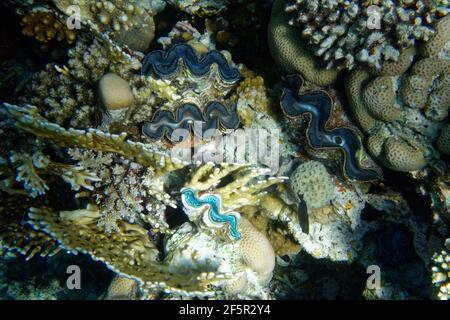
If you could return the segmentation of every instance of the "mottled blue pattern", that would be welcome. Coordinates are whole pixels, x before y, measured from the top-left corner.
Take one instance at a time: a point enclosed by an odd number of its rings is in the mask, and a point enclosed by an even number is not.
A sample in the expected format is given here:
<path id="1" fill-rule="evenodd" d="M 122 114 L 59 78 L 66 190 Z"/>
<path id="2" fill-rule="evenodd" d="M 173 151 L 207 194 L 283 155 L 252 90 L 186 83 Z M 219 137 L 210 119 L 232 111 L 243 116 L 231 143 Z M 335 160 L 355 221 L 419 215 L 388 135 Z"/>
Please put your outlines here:
<path id="1" fill-rule="evenodd" d="M 182 195 L 183 203 L 188 206 L 197 209 L 205 205 L 209 206 L 208 216 L 211 221 L 215 223 L 227 223 L 229 226 L 229 230 L 231 237 L 237 240 L 241 239 L 241 235 L 238 229 L 238 221 L 237 217 L 233 214 L 227 213 L 222 214 L 220 211 L 220 197 L 213 195 L 207 195 L 203 197 L 199 198 L 196 196 L 195 191 L 191 188 L 183 188 L 181 191 Z"/>
<path id="2" fill-rule="evenodd" d="M 353 130 L 349 128 L 338 128 L 331 130 L 326 130 L 326 124 L 331 114 L 332 108 L 332 100 L 326 92 L 319 90 L 300 95 L 299 91 L 302 84 L 302 79 L 298 76 L 292 76 L 288 78 L 290 88 L 284 88 L 281 100 L 281 107 L 285 115 L 290 118 L 296 118 L 306 114 L 310 114 L 310 120 L 307 132 L 307 139 L 312 148 L 337 149 L 342 151 L 344 155 L 344 163 L 343 167 L 344 175 L 352 179 L 363 181 L 369 181 L 381 179 L 381 175 L 375 170 L 360 167 L 358 163 L 356 154 L 362 147 L 360 139 L 357 133 Z"/>
<path id="3" fill-rule="evenodd" d="M 159 140 L 165 136 L 168 139 L 173 142 L 179 142 L 172 138 L 173 130 L 180 129 L 191 130 L 195 121 L 200 122 L 202 131 L 213 129 L 218 129 L 223 131 L 236 129 L 239 125 L 240 121 L 235 105 L 228 108 L 222 104 L 214 101 L 209 103 L 203 112 L 196 105 L 188 103 L 181 106 L 174 112 L 166 110 L 159 110 L 155 113 L 150 122 L 145 122 L 142 128 L 143 134 L 147 137 L 154 140 Z M 203 132 L 193 132 L 197 136 L 201 136 Z"/>
<path id="4" fill-rule="evenodd" d="M 168 51 L 156 50 L 149 53 L 144 59 L 142 65 L 142 74 L 147 75 L 152 71 L 161 78 L 166 78 L 177 74 L 180 66 L 180 61 L 181 59 L 192 74 L 199 77 L 204 76 L 209 73 L 212 64 L 217 64 L 222 80 L 229 82 L 237 82 L 240 78 L 240 73 L 238 69 L 229 65 L 225 57 L 218 51 L 214 50 L 199 58 L 194 49 L 190 46 L 186 44 L 178 44 L 171 47 Z"/>

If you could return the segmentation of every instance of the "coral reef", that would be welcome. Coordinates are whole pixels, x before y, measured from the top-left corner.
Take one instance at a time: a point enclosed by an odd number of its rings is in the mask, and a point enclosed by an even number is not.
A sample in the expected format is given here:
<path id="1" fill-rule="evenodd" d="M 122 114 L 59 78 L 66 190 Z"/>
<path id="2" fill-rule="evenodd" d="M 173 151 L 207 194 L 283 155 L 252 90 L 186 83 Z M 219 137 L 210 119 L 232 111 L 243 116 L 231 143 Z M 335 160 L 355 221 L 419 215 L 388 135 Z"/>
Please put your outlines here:
<path id="1" fill-rule="evenodd" d="M 11 34 L 0 33 L 2 77 L 0 84 L 0 291 L 0 299 L 100 299 L 105 300 L 232 299 L 448 299 L 448 264 L 450 208 L 449 167 L 449 18 L 447 1 L 238 0 L 183 0 L 37 1 L 9 0 L 2 4 L 3 25 Z M 81 290 L 74 290 L 64 285 L 74 264 L 83 271 Z M 369 272 L 380 268 L 381 278 L 374 287 Z M 370 28 L 380 18 L 379 29 Z"/>
<path id="2" fill-rule="evenodd" d="M 306 80 L 318 85 L 326 86 L 336 81 L 338 73 L 336 69 L 327 69 L 321 66 L 320 62 L 312 53 L 308 51 L 306 44 L 302 42 L 297 29 L 288 25 L 289 16 L 284 10 L 285 0 L 276 0 L 272 9 L 272 14 L 269 26 L 268 33 L 269 48 L 274 59 L 280 65 L 287 71 L 300 73 Z"/>
<path id="3" fill-rule="evenodd" d="M 437 50 L 433 56 L 426 53 L 419 53 L 414 49 L 407 50 L 402 53 L 398 62 L 389 62 L 379 71 L 374 73 L 363 69 L 353 71 L 349 76 L 346 82 L 346 88 L 353 114 L 358 123 L 368 136 L 367 146 L 369 151 L 380 163 L 393 170 L 406 172 L 420 170 L 434 159 L 439 158 L 439 152 L 434 149 L 433 145 L 448 115 L 449 102 L 448 97 L 449 61 L 444 54 L 446 42 L 441 41 L 441 34 L 444 30 L 438 26 L 448 24 L 449 16 L 438 21 L 437 33 L 427 42 L 426 46 L 431 46 Z"/>
<path id="4" fill-rule="evenodd" d="M 326 63 L 328 69 L 336 67 L 350 69 L 362 64 L 380 69 L 386 61 L 396 61 L 403 49 L 413 46 L 421 42 L 430 40 L 438 29 L 434 24 L 448 14 L 449 9 L 446 1 L 425 2 L 421 1 L 341 1 L 315 0 L 311 1 L 297 0 L 288 0 L 285 7 L 289 18 L 289 25 L 298 27 L 297 34 L 303 38 L 306 46 Z"/>
<path id="5" fill-rule="evenodd" d="M 59 42 L 64 40 L 70 44 L 74 42 L 77 34 L 75 30 L 69 30 L 64 21 L 56 17 L 50 10 L 43 7 L 37 7 L 32 10 L 22 18 L 22 22 L 23 26 L 22 33 L 28 36 L 33 36 L 38 40 L 45 43 L 55 39 Z"/>
<path id="6" fill-rule="evenodd" d="M 75 3 L 65 0 L 54 0 L 55 5 L 59 8 L 62 13 L 70 16 L 73 12 L 70 9 L 72 5 L 78 5 L 80 12 L 80 22 L 101 33 L 105 33 L 113 38 L 121 45 L 125 45 L 134 50 L 145 51 L 154 37 L 155 27 L 153 17 L 156 13 L 155 9 L 162 9 L 159 4 L 152 4 L 153 1 L 110 1 L 97 1 L 94 6 L 88 1 L 84 0 L 80 0 Z"/>

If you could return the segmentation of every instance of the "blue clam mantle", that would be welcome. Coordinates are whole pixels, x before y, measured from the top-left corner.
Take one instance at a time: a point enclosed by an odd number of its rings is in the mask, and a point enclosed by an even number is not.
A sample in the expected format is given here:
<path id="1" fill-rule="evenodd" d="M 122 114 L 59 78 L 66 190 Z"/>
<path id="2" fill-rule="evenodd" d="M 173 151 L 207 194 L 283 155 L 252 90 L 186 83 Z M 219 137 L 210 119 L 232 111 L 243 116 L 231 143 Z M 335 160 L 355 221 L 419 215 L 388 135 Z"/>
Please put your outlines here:
<path id="1" fill-rule="evenodd" d="M 233 239 L 237 240 L 241 239 L 241 235 L 238 229 L 238 219 L 236 213 L 230 212 L 222 214 L 220 211 L 221 205 L 220 197 L 216 195 L 208 194 L 202 195 L 201 197 L 197 197 L 193 188 L 185 188 L 181 189 L 182 197 L 182 202 L 186 209 L 198 209 L 205 205 L 209 205 L 208 217 L 212 223 L 216 224 L 220 224 L 227 223 L 229 226 L 229 231 L 230 235 Z"/>
<path id="2" fill-rule="evenodd" d="M 200 77 L 207 75 L 209 72 L 212 64 L 217 64 L 221 78 L 227 82 L 234 82 L 238 81 L 240 77 L 240 73 L 238 69 L 229 65 L 223 54 L 215 50 L 209 52 L 201 58 L 199 58 L 194 49 L 190 46 L 186 44 L 178 44 L 171 47 L 168 51 L 156 50 L 149 53 L 144 59 L 142 65 L 142 75 L 148 75 L 152 71 L 161 78 L 165 78 L 173 76 L 179 72 L 180 59 L 193 75 Z"/>
<path id="3" fill-rule="evenodd" d="M 326 124 L 331 114 L 332 108 L 332 100 L 326 92 L 318 90 L 305 93 L 301 95 L 299 93 L 302 83 L 302 79 L 298 76 L 292 76 L 288 78 L 291 88 L 284 88 L 281 99 L 281 107 L 285 115 L 289 118 L 296 118 L 307 114 L 311 115 L 307 131 L 307 138 L 309 143 L 313 148 L 324 149 L 338 149 L 342 151 L 344 155 L 344 160 L 343 171 L 344 175 L 352 179 L 363 181 L 379 180 L 381 176 L 376 170 L 365 168 L 359 166 L 356 154 L 362 147 L 360 138 L 356 132 L 349 128 L 342 127 L 331 130 L 326 130 Z"/>
<path id="4" fill-rule="evenodd" d="M 154 140 L 158 140 L 164 137 L 173 142 L 178 142 L 171 138 L 174 130 L 179 129 L 185 129 L 190 131 L 193 127 L 194 122 L 201 122 L 201 130 L 220 129 L 223 131 L 236 129 L 240 122 L 235 106 L 228 108 L 219 102 L 213 101 L 208 104 L 202 113 L 199 107 L 193 104 L 187 103 L 181 106 L 174 112 L 166 110 L 158 110 L 154 115 L 150 122 L 145 122 L 142 128 L 143 134 L 147 137 Z M 196 136 L 201 136 L 201 133 L 195 132 Z"/>

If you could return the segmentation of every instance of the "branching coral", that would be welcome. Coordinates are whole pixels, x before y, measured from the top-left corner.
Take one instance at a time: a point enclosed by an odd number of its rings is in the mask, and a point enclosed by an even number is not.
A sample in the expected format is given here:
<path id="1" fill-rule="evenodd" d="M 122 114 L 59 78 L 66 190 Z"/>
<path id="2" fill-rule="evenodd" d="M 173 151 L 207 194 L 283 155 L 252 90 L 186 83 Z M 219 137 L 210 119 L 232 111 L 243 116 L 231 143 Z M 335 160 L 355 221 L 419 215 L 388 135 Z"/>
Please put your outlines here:
<path id="1" fill-rule="evenodd" d="M 151 5 L 151 1 L 125 1 L 121 0 L 111 1 L 97 1 L 94 5 L 89 1 L 83 0 L 79 0 L 75 2 L 64 0 L 54 0 L 55 5 L 59 8 L 62 13 L 70 15 L 74 13 L 69 10 L 71 5 L 78 5 L 80 12 L 80 23 L 87 24 L 100 32 L 105 32 L 111 36 L 120 44 L 129 46 L 131 49 L 143 51 L 147 49 L 149 43 L 153 40 L 155 28 L 153 18 L 155 7 Z"/>
<path id="2" fill-rule="evenodd" d="M 98 82 L 106 71 L 114 72 L 127 78 L 131 69 L 135 67 L 136 62 L 133 58 L 122 55 L 107 44 L 103 44 L 97 40 L 91 41 L 86 40 L 78 42 L 74 48 L 69 50 L 69 58 L 67 66 L 59 66 L 49 63 L 44 70 L 35 74 L 29 85 L 19 100 L 37 106 L 45 117 L 60 124 L 78 128 L 86 128 L 92 126 L 94 122 L 94 114 L 96 114 L 97 94 L 96 90 Z"/>
<path id="3" fill-rule="evenodd" d="M 8 112 L 16 121 L 17 127 L 36 136 L 41 139 L 46 139 L 64 147 L 94 149 L 99 151 L 114 152 L 130 158 L 135 158 L 135 161 L 145 166 L 152 166 L 158 176 L 184 166 L 182 163 L 173 161 L 170 157 L 160 151 L 156 151 L 141 143 L 126 140 L 126 135 L 113 135 L 105 133 L 99 130 L 91 129 L 87 131 L 70 129 L 66 130 L 54 123 L 52 123 L 39 116 L 36 108 L 29 106 L 25 108 L 4 104 Z"/>
<path id="4" fill-rule="evenodd" d="M 0 193 L 2 200 L 0 207 L 0 213 L 2 218 L 0 221 L 0 243 L 1 247 L 6 247 L 10 249 L 15 250 L 26 256 L 27 261 L 37 255 L 44 257 L 54 255 L 60 251 L 60 248 L 52 237 L 42 232 L 35 230 L 29 225 L 23 223 L 23 219 L 26 214 L 29 203 L 24 195 L 7 196 L 4 194 Z"/>
<path id="5" fill-rule="evenodd" d="M 107 234 L 97 228 L 100 213 L 97 208 L 91 206 L 87 208 L 74 211 L 67 211 L 55 212 L 47 208 L 31 208 L 29 214 L 29 222 L 35 229 L 45 233 L 56 239 L 61 247 L 72 252 L 80 252 L 88 254 L 95 260 L 101 261 L 118 274 L 123 274 L 138 281 L 144 290 L 154 290 L 163 289 L 167 292 L 190 292 L 194 294 L 207 294 L 206 285 L 215 279 L 202 279 L 197 275 L 190 275 L 174 274 L 168 270 L 166 265 L 157 261 L 158 251 L 147 235 L 147 230 L 136 224 L 131 224 L 124 222 L 118 222 L 118 232 Z"/>
<path id="6" fill-rule="evenodd" d="M 321 66 L 317 58 L 312 53 L 308 51 L 306 44 L 302 42 L 298 30 L 294 27 L 288 25 L 289 16 L 284 10 L 285 4 L 285 0 L 276 0 L 272 9 L 272 14 L 269 26 L 268 33 L 269 48 L 274 59 L 280 65 L 287 71 L 300 73 L 306 80 L 318 85 L 329 85 L 336 80 L 338 73 L 335 69 L 327 69 Z"/>
<path id="7" fill-rule="evenodd" d="M 38 40 L 42 42 L 48 42 L 54 39 L 60 42 L 65 40 L 70 44 L 74 42 L 76 38 L 77 32 L 76 30 L 69 30 L 64 21 L 60 21 L 50 10 L 43 7 L 37 7 L 32 10 L 22 18 L 22 24 L 23 26 L 22 33 L 28 36 L 34 36 Z"/>
<path id="8" fill-rule="evenodd" d="M 319 0 L 308 1 L 302 0 L 288 0 L 286 6 L 286 10 L 289 14 L 289 24 L 298 27 L 297 32 L 316 55 L 321 57 L 328 67 L 338 67 L 352 69 L 359 64 L 365 64 L 379 68 L 387 61 L 397 61 L 402 49 L 413 46 L 421 41 L 428 41 L 433 35 L 436 29 L 435 23 L 448 13 L 449 9 L 446 1 L 416 1 L 412 0 L 404 1 L 369 1 Z"/>
<path id="9" fill-rule="evenodd" d="M 98 222 L 99 226 L 103 228 L 109 233 L 114 231 L 118 231 L 117 220 L 123 220 L 133 223 L 141 219 L 149 224 L 154 228 L 166 233 L 168 227 L 164 215 L 167 206 L 177 207 L 175 203 L 168 194 L 164 192 L 163 186 L 163 182 L 155 177 L 151 168 L 146 168 L 139 164 L 128 160 L 123 157 L 108 153 L 73 149 L 69 151 L 73 159 L 77 160 L 79 166 L 94 171 L 99 178 L 99 181 L 95 183 L 93 194 L 101 213 L 101 217 Z"/>

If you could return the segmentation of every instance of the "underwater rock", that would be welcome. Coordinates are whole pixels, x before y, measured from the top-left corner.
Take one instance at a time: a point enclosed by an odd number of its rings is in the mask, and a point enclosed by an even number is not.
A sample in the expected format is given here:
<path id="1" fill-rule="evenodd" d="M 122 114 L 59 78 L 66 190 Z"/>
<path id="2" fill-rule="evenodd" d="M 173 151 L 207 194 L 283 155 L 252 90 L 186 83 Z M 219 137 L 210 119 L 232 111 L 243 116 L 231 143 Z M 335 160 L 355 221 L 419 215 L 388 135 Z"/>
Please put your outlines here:
<path id="1" fill-rule="evenodd" d="M 308 50 L 305 43 L 301 40 L 298 30 L 288 24 L 288 15 L 284 10 L 286 0 L 276 0 L 273 5 L 271 17 L 268 30 L 268 38 L 269 46 L 272 56 L 277 63 L 283 67 L 287 72 L 294 73 L 300 73 L 306 80 L 318 85 L 325 86 L 331 84 L 337 80 L 338 71 L 334 69 L 326 69 L 320 65 L 320 61 Z"/>
<path id="2" fill-rule="evenodd" d="M 354 129 L 346 128 L 336 128 L 332 130 L 327 130 L 326 125 L 331 113 L 333 102 L 327 93 L 323 91 L 313 91 L 302 94 L 299 92 L 302 85 L 302 79 L 295 76 L 289 78 L 292 88 L 284 88 L 280 104 L 285 115 L 289 118 L 296 118 L 308 114 L 310 118 L 307 133 L 308 142 L 313 148 L 324 149 L 334 149 L 341 150 L 344 156 L 343 165 L 343 173 L 347 178 L 365 181 L 376 180 L 381 178 L 380 173 L 373 169 L 365 168 L 361 167 L 357 153 L 361 152 L 362 146 L 361 139 Z"/>

